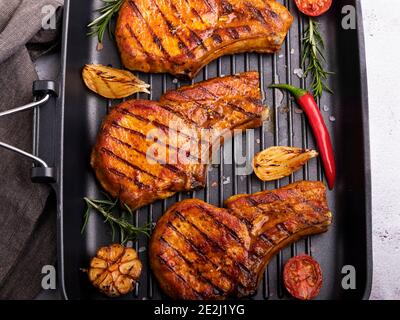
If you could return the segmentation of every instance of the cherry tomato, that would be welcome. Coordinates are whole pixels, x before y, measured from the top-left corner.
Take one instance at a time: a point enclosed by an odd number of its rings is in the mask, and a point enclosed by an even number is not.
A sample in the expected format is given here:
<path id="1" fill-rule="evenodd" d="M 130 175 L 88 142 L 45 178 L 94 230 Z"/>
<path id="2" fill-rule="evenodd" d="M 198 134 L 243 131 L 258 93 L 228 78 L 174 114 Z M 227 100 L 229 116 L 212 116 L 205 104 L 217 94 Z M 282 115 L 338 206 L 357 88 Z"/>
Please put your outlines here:
<path id="1" fill-rule="evenodd" d="M 301 300 L 311 300 L 318 295 L 322 286 L 322 272 L 318 263 L 311 256 L 306 255 L 291 258 L 286 264 L 284 268 L 283 278 L 285 286 L 288 292 L 294 297 Z"/>
<path id="2" fill-rule="evenodd" d="M 305 14 L 309 16 L 313 16 L 314 17 L 319 16 L 323 14 L 329 10 L 332 4 L 332 0 L 295 0 L 295 2 L 299 10 Z"/>

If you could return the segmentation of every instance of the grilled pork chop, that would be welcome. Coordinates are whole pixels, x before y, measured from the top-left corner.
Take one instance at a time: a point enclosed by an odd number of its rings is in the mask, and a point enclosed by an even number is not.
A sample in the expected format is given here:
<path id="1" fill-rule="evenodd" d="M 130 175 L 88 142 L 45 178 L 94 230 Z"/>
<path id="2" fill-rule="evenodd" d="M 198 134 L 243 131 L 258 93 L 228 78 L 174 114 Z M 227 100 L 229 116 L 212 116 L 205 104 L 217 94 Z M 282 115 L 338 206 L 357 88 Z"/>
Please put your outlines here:
<path id="1" fill-rule="evenodd" d="M 149 254 L 151 266 L 163 291 L 172 298 L 181 299 L 225 299 L 231 297 L 244 297 L 255 293 L 264 273 L 264 269 L 270 260 L 278 251 L 303 237 L 325 232 L 333 220 L 326 201 L 325 186 L 319 182 L 299 182 L 277 190 L 261 192 L 253 195 L 241 195 L 232 197 L 226 201 L 226 209 L 213 206 L 197 199 L 185 200 L 174 205 L 160 218 L 152 235 Z"/>
<path id="2" fill-rule="evenodd" d="M 293 18 L 285 7 L 273 0 L 131 0 L 126 0 L 120 10 L 115 33 L 123 64 L 129 69 L 147 72 L 168 72 L 177 76 L 182 75 L 193 78 L 201 68 L 213 60 L 223 55 L 245 52 L 271 53 L 279 50 L 291 25 Z"/>
<path id="3" fill-rule="evenodd" d="M 167 198 L 180 191 L 188 191 L 205 186 L 206 166 L 213 149 L 218 147 L 219 141 L 228 132 L 238 129 L 256 128 L 262 125 L 262 118 L 267 109 L 261 104 L 261 96 L 259 86 L 259 77 L 257 72 L 247 72 L 242 74 L 209 80 L 168 92 L 157 102 L 145 100 L 131 100 L 116 106 L 104 120 L 92 153 L 91 162 L 98 178 L 104 189 L 134 210 L 157 200 Z"/>

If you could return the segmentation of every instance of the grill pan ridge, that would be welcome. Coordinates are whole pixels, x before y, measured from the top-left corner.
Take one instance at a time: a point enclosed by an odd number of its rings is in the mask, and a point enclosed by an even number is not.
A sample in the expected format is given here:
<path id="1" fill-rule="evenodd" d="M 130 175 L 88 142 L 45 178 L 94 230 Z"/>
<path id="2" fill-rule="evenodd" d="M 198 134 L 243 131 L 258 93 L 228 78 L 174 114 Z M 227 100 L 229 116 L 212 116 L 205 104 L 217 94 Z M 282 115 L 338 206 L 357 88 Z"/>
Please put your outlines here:
<path id="1" fill-rule="evenodd" d="M 329 204 L 334 216 L 334 222 L 328 233 L 300 241 L 281 251 L 268 265 L 257 293 L 249 299 L 260 300 L 291 299 L 282 284 L 282 270 L 285 262 L 292 256 L 304 253 L 312 255 L 320 262 L 324 277 L 324 285 L 318 299 L 367 299 L 371 288 L 372 266 L 368 115 L 364 44 L 360 0 L 346 0 L 334 4 L 330 12 L 321 18 L 321 31 L 327 42 L 326 55 L 329 67 L 336 74 L 330 78 L 329 86 L 333 88 L 335 95 L 324 94 L 319 104 L 332 137 L 338 165 L 338 178 L 335 190 L 327 193 Z M 112 243 L 111 232 L 96 213 L 91 214 L 85 233 L 80 232 L 84 210 L 83 197 L 99 198 L 103 196 L 89 164 L 89 156 L 102 120 L 112 106 L 123 100 L 106 101 L 86 89 L 81 78 L 81 69 L 85 63 L 97 63 L 121 67 L 117 48 L 111 40 L 105 41 L 103 50 L 96 51 L 97 38 L 86 37 L 86 26 L 96 15 L 94 10 L 101 5 L 100 1 L 83 2 L 78 0 L 66 0 L 64 12 L 63 69 L 62 89 L 59 101 L 61 124 L 61 143 L 59 159 L 60 179 L 55 186 L 58 203 L 58 242 L 60 281 L 64 297 L 70 299 L 105 299 L 102 295 L 92 288 L 85 273 L 79 270 L 86 267 L 98 247 Z M 151 85 L 151 95 L 137 94 L 131 98 L 157 100 L 167 90 L 219 76 L 254 70 L 260 72 L 260 83 L 264 104 L 270 108 L 271 119 L 254 131 L 254 138 L 249 134 L 244 134 L 242 144 L 227 142 L 219 151 L 220 165 L 211 165 L 208 171 L 206 189 L 180 194 L 140 209 L 131 217 L 126 217 L 135 225 L 142 225 L 149 222 L 154 224 L 166 209 L 175 202 L 195 197 L 220 207 L 229 196 L 242 193 L 253 193 L 286 185 L 299 180 L 323 180 L 323 171 L 319 159 L 314 159 L 301 170 L 280 181 L 266 183 L 259 181 L 255 175 L 238 176 L 238 166 L 224 163 L 224 153 L 230 152 L 235 155 L 245 149 L 248 157 L 272 145 L 284 145 L 308 148 L 316 148 L 313 136 L 305 118 L 291 98 L 276 90 L 267 89 L 269 84 L 275 82 L 289 83 L 304 88 L 308 87 L 308 82 L 294 74 L 293 70 L 301 67 L 301 38 L 308 20 L 298 13 L 292 0 L 281 0 L 295 18 L 281 51 L 273 55 L 265 55 L 250 53 L 222 57 L 207 65 L 193 81 L 180 81 L 167 74 L 135 74 Z M 140 281 L 133 292 L 121 299 L 167 299 L 160 290 L 149 268 L 148 255 L 148 240 L 140 236 L 136 242 L 130 244 L 137 250 L 144 267 Z M 357 7 L 357 30 L 345 30 L 341 28 L 341 8 L 347 4 Z M 345 290 L 341 288 L 342 268 L 345 264 L 356 267 L 357 277 L 357 290 Z M 249 139 L 255 139 L 254 150 L 250 150 Z"/>

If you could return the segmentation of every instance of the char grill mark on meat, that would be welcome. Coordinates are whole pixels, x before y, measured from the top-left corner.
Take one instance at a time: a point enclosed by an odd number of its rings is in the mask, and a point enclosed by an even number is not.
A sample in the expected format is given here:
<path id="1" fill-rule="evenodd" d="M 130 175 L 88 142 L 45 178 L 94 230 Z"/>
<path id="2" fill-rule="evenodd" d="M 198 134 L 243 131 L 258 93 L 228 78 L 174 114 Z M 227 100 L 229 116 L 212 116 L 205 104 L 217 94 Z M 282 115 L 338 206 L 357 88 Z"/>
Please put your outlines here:
<path id="1" fill-rule="evenodd" d="M 178 26 L 173 26 L 171 22 L 167 18 L 158 5 L 156 0 L 150 0 L 153 6 L 154 5 L 157 10 L 157 11 L 161 16 L 163 20 L 166 24 L 167 25 L 170 36 L 175 37 L 177 37 L 178 41 L 178 47 L 183 50 L 186 55 L 189 59 L 194 59 L 195 57 L 191 49 L 188 48 L 182 39 L 176 31 L 176 28 L 178 28 Z"/>
<path id="2" fill-rule="evenodd" d="M 196 199 L 185 200 L 172 206 L 159 220 L 153 232 L 150 244 L 150 263 L 162 289 L 172 298 L 183 299 L 222 299 L 248 296 L 255 293 L 264 273 L 266 265 L 278 251 L 303 237 L 327 231 L 332 221 L 332 216 L 327 206 L 325 186 L 320 182 L 306 182 L 302 181 L 277 190 L 266 191 L 252 195 L 236 195 L 226 201 L 226 209 L 213 206 Z M 244 216 L 248 223 L 241 222 Z M 163 263 L 158 259 L 161 254 Z"/>
<path id="3" fill-rule="evenodd" d="M 245 265 L 240 261 L 245 261 L 245 249 L 242 244 L 231 238 L 220 238 L 216 236 L 218 232 L 218 227 L 210 220 L 206 221 L 206 226 L 202 226 L 195 222 L 203 219 L 204 217 L 202 210 L 204 206 L 199 207 L 194 204 L 190 209 L 195 210 L 194 214 L 201 212 L 197 219 L 188 219 L 181 213 L 177 211 L 173 212 L 175 218 L 167 223 L 167 235 L 175 245 L 185 249 L 181 250 L 182 254 L 191 253 L 201 259 L 197 264 L 192 264 L 211 274 L 215 272 L 218 276 L 214 274 L 213 281 L 219 281 L 223 279 L 227 295 L 231 290 L 236 289 L 232 285 L 232 278 L 241 285 L 246 285 L 251 277 L 251 273 Z M 206 261 L 210 263 L 209 268 L 205 268 L 203 264 L 205 260 L 201 257 L 206 257 Z M 207 230 L 214 230 L 213 234 L 208 234 Z M 220 266 L 226 264 L 225 268 L 221 270 Z M 231 253 L 236 251 L 239 251 L 235 256 Z"/>
<path id="4" fill-rule="evenodd" d="M 177 128 L 170 127 L 167 125 L 161 123 L 156 120 L 149 120 L 144 117 L 130 111 L 126 109 L 116 109 L 116 111 L 129 116 L 135 118 L 141 122 L 153 125 L 167 134 L 169 131 L 173 131 L 175 135 L 183 136 L 187 138 L 195 140 L 201 143 L 207 144 L 207 141 L 199 139 L 199 137 L 192 136 L 187 134 L 188 133 L 183 132 Z M 119 125 L 115 122 L 113 122 L 113 125 L 132 132 L 134 134 L 138 135 L 143 138 L 147 137 L 142 133 Z M 169 109 L 162 105 L 158 105 L 159 108 L 164 109 L 177 115 L 179 113 L 172 109 L 172 112 Z M 195 122 L 194 124 L 198 125 Z M 197 160 L 199 159 L 194 159 Z"/>
<path id="5" fill-rule="evenodd" d="M 213 289 L 216 294 L 221 295 L 219 294 L 223 294 L 226 292 L 224 288 L 222 288 L 222 285 L 214 283 L 216 279 L 211 278 L 207 276 L 206 272 L 202 273 L 198 270 L 195 267 L 195 261 L 191 261 L 190 258 L 187 257 L 185 253 L 179 251 L 179 249 L 176 249 L 173 244 L 169 243 L 168 241 L 163 238 L 159 238 L 161 242 L 166 245 L 167 249 L 170 249 L 177 254 L 178 257 L 182 260 L 195 272 L 195 276 L 197 276 L 201 281 L 206 283 L 210 285 Z M 207 264 L 204 260 L 203 262 L 207 267 Z"/>
<path id="6" fill-rule="evenodd" d="M 186 96 L 188 95 L 184 92 L 177 90 L 175 95 L 181 96 L 184 100 L 189 101 L 193 101 L 194 104 L 199 108 L 204 110 L 204 112 L 208 114 L 213 119 L 221 119 L 224 117 L 223 113 L 218 111 L 211 108 L 209 108 L 208 104 L 202 103 L 193 99 L 192 97 Z M 176 104 L 180 102 L 180 100 L 175 99 L 171 98 L 163 98 L 167 101 L 169 101 Z M 175 111 L 181 113 L 185 110 L 180 111 Z"/>
<path id="7" fill-rule="evenodd" d="M 227 279 L 231 281 L 231 279 L 237 277 L 238 269 L 235 264 L 232 264 L 228 270 L 222 269 L 219 266 L 223 261 L 220 256 L 214 255 L 215 251 L 219 251 L 219 248 L 214 248 L 211 244 L 197 229 L 193 231 L 193 235 L 192 233 L 186 235 L 175 226 L 170 220 L 167 224 L 167 227 L 171 229 L 176 237 L 172 239 L 176 245 L 180 245 L 185 248 L 182 252 L 192 253 L 197 257 L 202 260 L 203 263 L 208 263 L 213 267 L 209 270 L 213 270 L 216 272 L 222 274 L 218 276 L 218 279 Z M 214 254 L 213 255 L 212 259 L 209 259 L 210 253 Z"/>
<path id="8" fill-rule="evenodd" d="M 234 110 L 245 115 L 250 118 L 253 117 L 257 117 L 257 115 L 242 108 L 230 102 L 227 102 L 227 106 L 228 106 Z M 218 96 L 209 90 L 205 87 L 204 86 L 200 86 L 199 89 L 205 93 L 205 94 L 210 96 L 211 100 L 212 99 L 218 100 Z M 229 88 L 229 86 L 225 86 L 225 87 Z"/>
<path id="9" fill-rule="evenodd" d="M 131 145 L 120 140 L 112 136 L 107 133 L 104 133 L 108 138 L 132 150 L 132 151 L 150 159 L 153 161 L 157 161 L 158 160 L 154 158 L 150 155 L 147 155 L 143 152 L 135 148 Z M 162 164 L 160 165 L 167 169 L 176 174 L 185 178 L 186 177 L 186 173 L 175 166 L 168 164 Z M 136 166 L 137 165 L 131 164 L 129 163 L 130 166 L 134 168 L 147 174 L 155 179 L 159 180 L 163 180 L 163 178 L 159 176 L 155 176 L 154 174 L 147 171 Z M 127 162 L 126 160 L 122 159 L 121 158 L 121 162 Z M 119 158 L 118 156 L 115 157 Z"/>
<path id="10" fill-rule="evenodd" d="M 209 269 L 207 270 L 215 270 L 220 273 L 218 279 L 225 281 L 230 281 L 231 276 L 223 270 L 218 270 L 218 266 L 211 260 L 207 259 L 207 254 L 203 246 L 199 247 L 187 236 L 180 231 L 169 221 L 166 226 L 171 229 L 173 238 L 171 238 L 175 245 L 179 245 L 184 248 L 183 253 L 184 254 L 192 255 L 196 261 L 200 260 L 204 267 Z M 228 291 L 230 289 L 222 289 Z M 226 284 L 220 286 L 226 286 Z M 227 287 L 230 287 L 229 283 Z"/>
<path id="11" fill-rule="evenodd" d="M 141 161 L 147 161 L 147 159 L 152 159 L 150 160 L 156 161 L 157 159 L 152 156 L 148 154 L 144 151 L 136 149 L 127 143 L 122 141 L 115 137 L 108 134 L 106 134 L 110 139 L 117 142 L 122 144 L 126 147 L 134 151 L 140 156 L 137 156 L 143 160 Z M 120 161 L 126 164 L 129 163 L 130 167 L 140 171 L 145 172 L 152 177 L 155 178 L 161 179 L 160 177 L 155 175 L 144 169 L 140 168 L 136 165 L 113 153 L 108 149 L 101 147 L 100 150 L 101 151 L 107 150 L 108 155 L 111 155 Z M 141 141 L 145 141 L 147 136 L 137 131 L 121 126 L 112 121 L 111 126 L 118 129 L 121 129 L 128 132 L 131 136 L 134 135 L 138 136 Z M 177 174 L 186 178 L 187 174 L 183 170 L 174 165 L 165 163 L 161 163 L 160 166 L 167 168 L 175 174 Z M 179 148 L 167 144 L 163 145 L 167 148 L 173 149 L 179 152 Z M 162 144 L 158 140 L 157 143 Z M 133 160 L 133 161 L 137 161 L 137 158 Z M 194 160 L 198 160 L 197 158 Z"/>
<path id="12" fill-rule="evenodd" d="M 126 0 L 120 10 L 116 28 L 116 38 L 124 66 L 130 69 L 148 72 L 167 72 L 180 76 L 186 76 L 193 78 L 203 66 L 222 55 L 246 52 L 272 53 L 279 50 L 291 25 L 293 18 L 285 7 L 274 0 L 211 0 L 207 1 L 201 0 Z"/>
<path id="13" fill-rule="evenodd" d="M 208 50 L 200 36 L 190 28 L 188 23 L 186 22 L 185 17 L 181 14 L 179 12 L 177 8 L 171 0 L 167 0 L 167 6 L 171 8 L 172 10 L 172 16 L 176 19 L 176 23 L 177 25 L 181 25 L 181 24 L 185 25 L 189 34 L 188 36 L 188 40 L 190 44 L 194 43 L 195 44 L 194 48 L 201 47 L 203 51 L 207 52 Z M 200 15 L 197 11 L 196 8 L 192 8 L 190 12 L 194 14 L 196 20 L 199 20 L 204 26 L 204 22 L 202 19 Z M 187 3 L 189 1 L 185 0 L 186 4 Z"/>
<path id="14" fill-rule="evenodd" d="M 256 128 L 262 125 L 263 113 L 265 109 L 261 102 L 258 73 L 254 72 L 246 72 L 238 75 L 212 79 L 173 91 L 168 92 L 158 101 L 131 100 L 114 107 L 104 120 L 92 153 L 91 163 L 102 186 L 114 197 L 119 197 L 122 202 L 130 206 L 134 210 L 157 200 L 167 198 L 180 191 L 190 191 L 204 186 L 206 174 L 206 163 L 219 138 L 237 128 Z M 215 136 L 209 132 L 204 133 L 205 129 L 217 129 L 220 134 Z M 235 86 L 235 90 L 229 89 Z"/>
<path id="15" fill-rule="evenodd" d="M 148 22 L 143 16 L 136 4 L 134 0 L 128 0 L 129 5 L 133 10 L 136 16 L 140 21 L 148 30 L 151 36 L 152 42 L 156 45 L 166 58 L 169 58 L 170 56 L 166 49 L 164 47 L 159 37 L 157 36 L 152 27 Z"/>
<path id="16" fill-rule="evenodd" d="M 196 224 L 195 219 L 191 220 L 183 216 L 183 214 L 178 211 L 175 211 L 175 215 L 180 219 L 190 225 L 190 227 L 196 229 L 213 248 L 220 253 L 225 255 L 225 259 L 230 259 L 235 266 L 243 271 L 247 277 L 248 276 L 251 275 L 251 272 L 245 264 L 241 262 L 236 260 L 238 256 L 233 256 L 230 252 L 230 248 L 234 247 L 239 251 L 235 253 L 242 255 L 245 251 L 245 249 L 241 243 L 231 243 L 236 241 L 231 238 L 229 240 L 226 233 L 224 239 L 207 234 L 210 230 L 214 230 L 218 232 L 218 226 L 214 225 L 214 221 L 208 221 L 209 223 L 207 227 Z M 197 207 L 198 210 L 207 210 L 207 208 L 198 206 Z M 204 216 L 200 219 L 203 220 Z"/>
<path id="17" fill-rule="evenodd" d="M 110 150 L 106 148 L 101 148 L 101 152 L 103 152 L 110 156 L 110 157 L 114 157 L 116 159 L 120 162 L 125 164 L 130 167 L 145 174 L 154 179 L 161 180 L 161 178 L 157 176 L 156 176 L 150 172 L 147 171 L 126 160 L 115 154 Z"/>

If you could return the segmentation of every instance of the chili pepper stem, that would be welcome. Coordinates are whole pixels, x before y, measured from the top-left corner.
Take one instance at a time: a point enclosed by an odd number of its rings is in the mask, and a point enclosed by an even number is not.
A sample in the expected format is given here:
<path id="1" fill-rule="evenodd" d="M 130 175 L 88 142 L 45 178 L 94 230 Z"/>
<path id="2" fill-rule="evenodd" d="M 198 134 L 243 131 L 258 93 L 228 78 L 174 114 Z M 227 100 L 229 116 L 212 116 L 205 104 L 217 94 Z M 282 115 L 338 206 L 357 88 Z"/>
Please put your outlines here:
<path id="1" fill-rule="evenodd" d="M 269 88 L 274 89 L 280 89 L 289 91 L 295 98 L 297 100 L 301 98 L 303 96 L 308 93 L 306 90 L 298 88 L 288 84 L 271 84 L 269 87 Z"/>
<path id="2" fill-rule="evenodd" d="M 268 87 L 272 88 L 285 90 L 292 94 L 296 99 L 296 101 L 305 113 L 308 119 L 314 134 L 325 171 L 325 175 L 330 189 L 333 189 L 335 183 L 336 173 L 336 167 L 332 144 L 325 122 L 317 104 L 312 94 L 307 91 L 288 84 L 273 84 Z"/>

